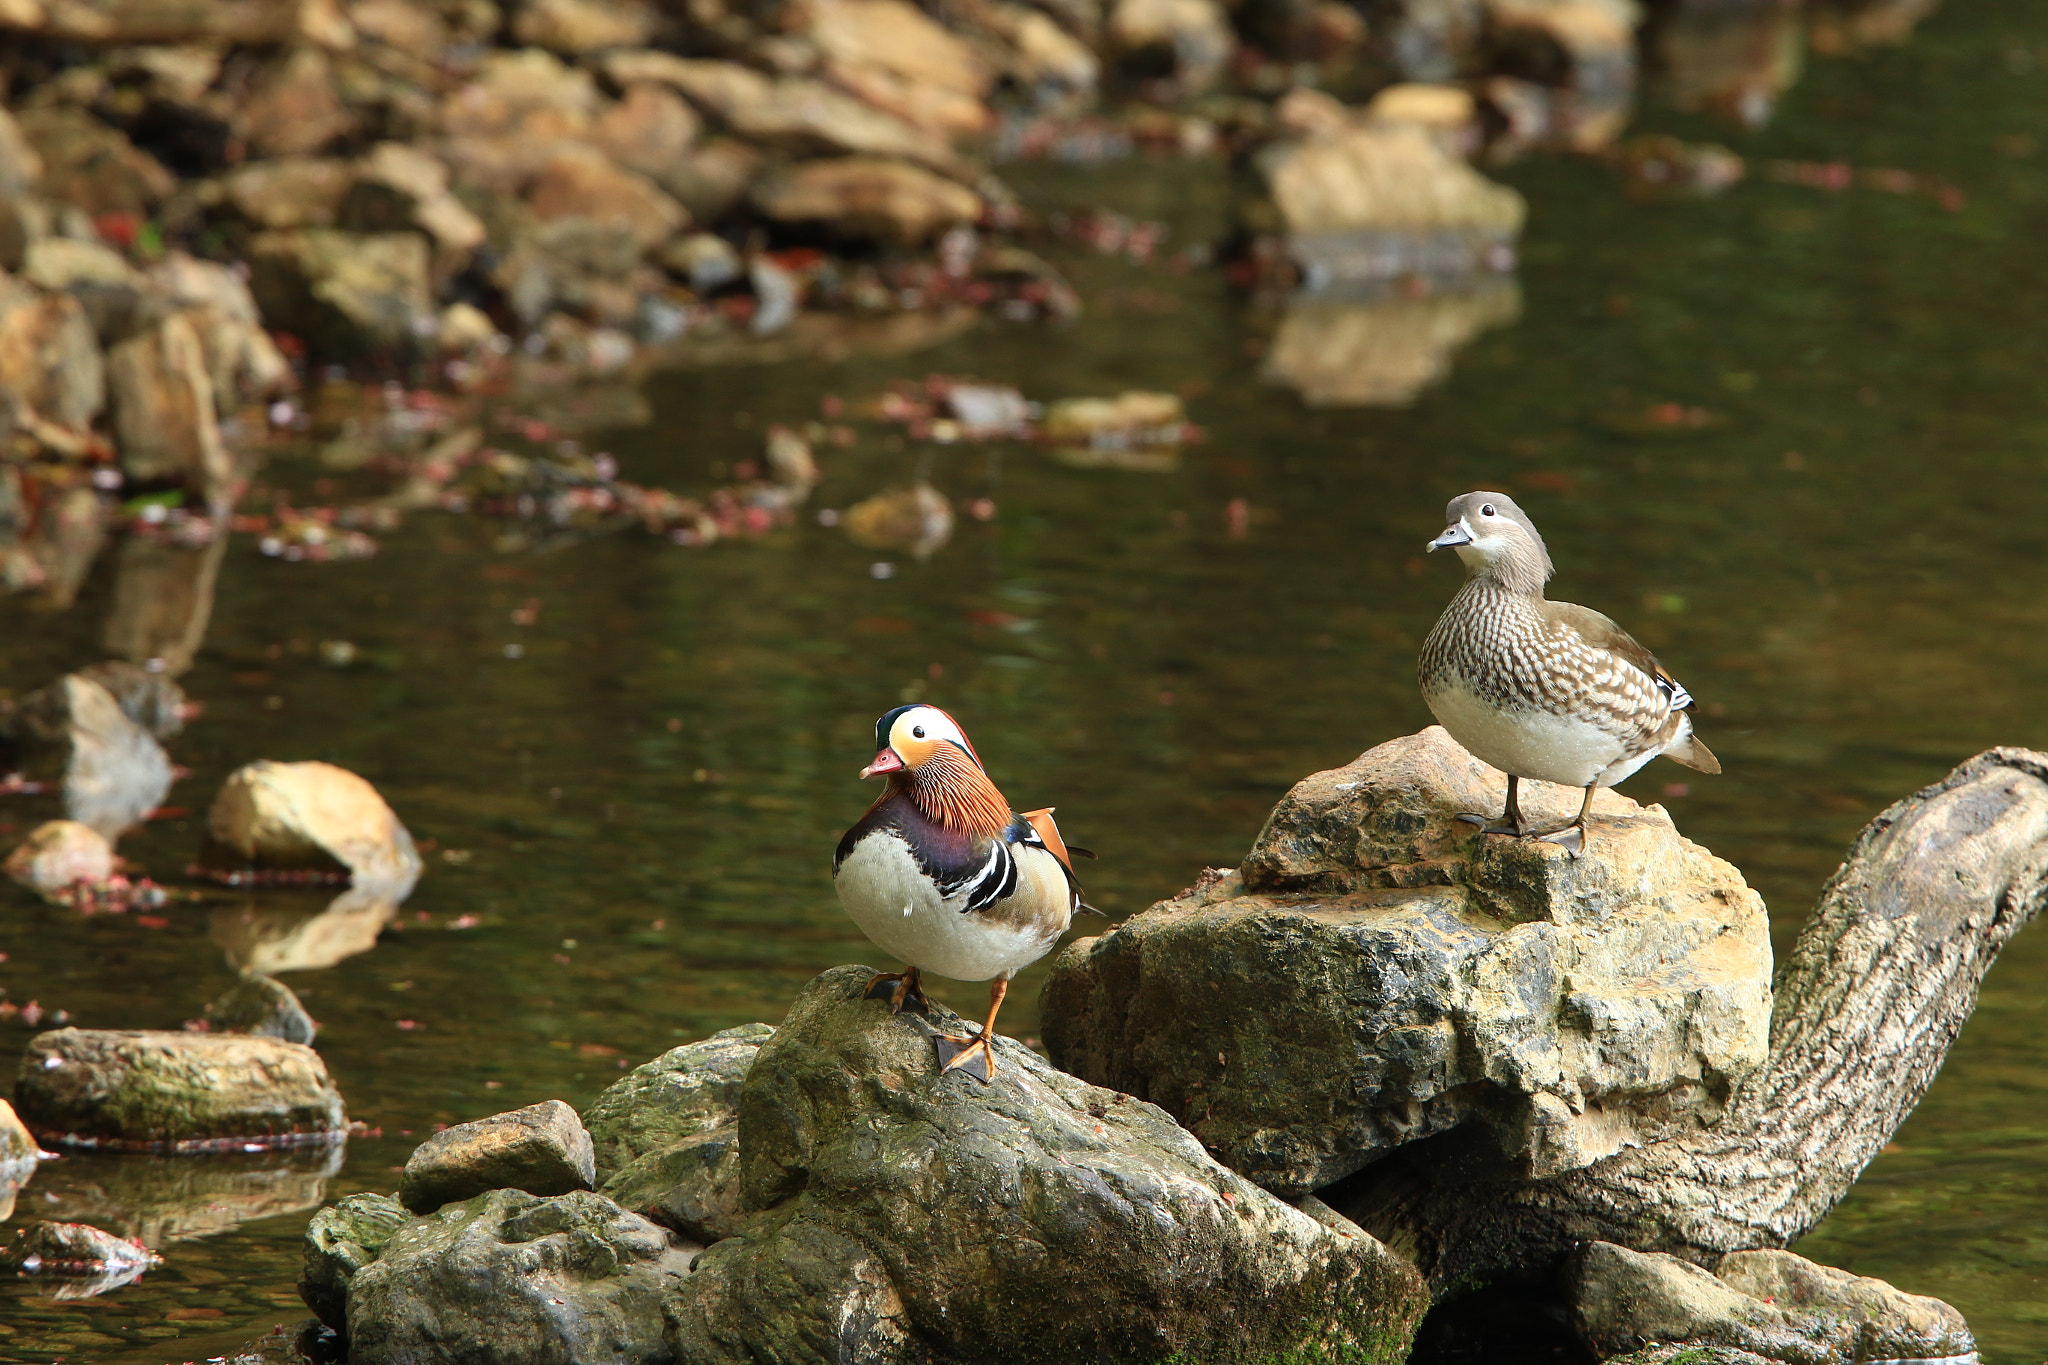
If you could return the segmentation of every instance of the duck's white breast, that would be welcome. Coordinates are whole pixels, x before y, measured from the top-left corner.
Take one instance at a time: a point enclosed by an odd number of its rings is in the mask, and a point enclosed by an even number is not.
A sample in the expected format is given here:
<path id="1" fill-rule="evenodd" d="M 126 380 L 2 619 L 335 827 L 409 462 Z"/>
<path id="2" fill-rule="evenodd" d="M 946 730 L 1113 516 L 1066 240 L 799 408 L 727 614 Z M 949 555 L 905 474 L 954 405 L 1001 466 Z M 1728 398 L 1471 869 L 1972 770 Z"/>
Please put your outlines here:
<path id="1" fill-rule="evenodd" d="M 962 912 L 965 893 L 943 900 L 901 836 L 887 829 L 874 831 L 854 846 L 834 879 L 844 909 L 873 943 L 905 963 L 957 980 L 974 981 L 1011 976 L 1049 951 L 1066 925 L 1013 927 L 986 912 Z M 1020 866 L 1020 887 L 1026 882 Z"/>
<path id="2" fill-rule="evenodd" d="M 1503 707 L 1474 694 L 1454 672 L 1438 687 L 1425 694 L 1425 700 L 1437 720 L 1458 743 L 1483 762 L 1514 776 L 1583 787 L 1605 778 L 1601 785 L 1612 785 L 1654 755 L 1653 749 L 1617 773 L 1616 766 L 1631 758 L 1622 739 L 1585 720 L 1532 707 Z"/>

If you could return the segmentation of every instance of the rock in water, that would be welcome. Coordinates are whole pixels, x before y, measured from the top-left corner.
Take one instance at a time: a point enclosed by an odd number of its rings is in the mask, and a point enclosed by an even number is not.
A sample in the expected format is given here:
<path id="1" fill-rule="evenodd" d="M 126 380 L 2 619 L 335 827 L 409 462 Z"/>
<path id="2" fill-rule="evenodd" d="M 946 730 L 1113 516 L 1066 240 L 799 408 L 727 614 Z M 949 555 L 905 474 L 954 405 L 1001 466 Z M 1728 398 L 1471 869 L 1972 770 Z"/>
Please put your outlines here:
<path id="1" fill-rule="evenodd" d="M 0 1254 L 0 1269 L 26 1274 L 96 1276 L 132 1268 L 138 1271 L 161 1262 L 161 1257 L 142 1246 L 84 1224 L 41 1221 L 16 1230 L 13 1240 Z"/>
<path id="2" fill-rule="evenodd" d="M 297 335 L 324 353 L 350 356 L 383 351 L 409 351 L 432 332 L 436 312 L 430 281 L 430 245 L 425 235 L 412 232 L 353 234 L 324 227 L 260 233 L 250 244 L 251 287 L 267 322 Z"/>
<path id="3" fill-rule="evenodd" d="M 695 1248 L 677 1244 L 667 1230 L 587 1191 L 545 1199 L 516 1190 L 496 1190 L 399 1226 L 375 1261 L 354 1272 L 345 1286 L 350 1365 L 407 1365 L 430 1360 L 472 1360 L 537 1365 L 675 1361 L 678 1354 L 668 1345 L 664 1309 L 686 1283 Z"/>
<path id="4" fill-rule="evenodd" d="M 546 1197 L 591 1188 L 596 1184 L 592 1142 L 573 1109 L 561 1100 L 550 1100 L 529 1107 L 454 1126 L 434 1135 L 413 1152 L 400 1179 L 399 1199 L 408 1209 L 424 1213 L 487 1191 L 511 1188 Z"/>
<path id="5" fill-rule="evenodd" d="M 299 1291 L 304 1302 L 324 1323 L 338 1331 L 346 1331 L 346 1294 L 353 1275 L 378 1258 L 397 1230 L 411 1217 L 397 1199 L 373 1193 L 360 1193 L 343 1199 L 316 1214 L 307 1227 Z"/>
<path id="6" fill-rule="evenodd" d="M 114 346 L 107 355 L 107 372 L 117 437 L 125 473 L 142 481 L 173 481 L 203 495 L 210 505 L 226 503 L 234 470 L 215 411 L 213 378 L 199 336 L 183 316 L 173 314 Z"/>
<path id="7" fill-rule="evenodd" d="M 706 1252 L 670 1310 L 675 1356 L 696 1365 L 767 1360 L 992 1361 L 1340 1359 L 1371 1362 L 1403 1360 L 1426 1299 L 1420 1276 L 1403 1259 L 1319 1204 L 1290 1208 L 1222 1167 L 1158 1108 L 1065 1076 L 1011 1039 L 998 1040 L 1000 1070 L 993 1086 L 939 1075 L 927 1025 L 862 997 L 870 969 L 848 965 L 823 974 L 807 987 L 748 1071 L 739 1114 L 742 1199 L 752 1218 Z M 966 1023 L 935 1007 L 932 1025 L 958 1032 Z"/>
<path id="8" fill-rule="evenodd" d="M 1734 1087 L 1764 1063 L 1770 1007 L 1770 953 L 1764 905 L 1733 867 L 1679 836 L 1665 813 L 1604 791 L 1596 797 L 1587 856 L 1576 860 L 1552 844 L 1483 838 L 1457 812 L 1502 810 L 1506 781 L 1433 726 L 1300 782 L 1274 811 L 1239 873 L 1205 880 L 1104 935 L 1068 945 L 1043 992 L 1044 1035 L 1053 1058 L 1079 1076 L 1151 1100 L 1179 1116 L 1224 1163 L 1284 1197 L 1316 1190 L 1408 1142 L 1460 1130 L 1422 1150 L 1450 1177 L 1535 1178 L 1586 1165 L 1673 1125 L 1717 1116 Z M 1523 786 L 1524 815 L 1541 821 L 1575 812 L 1579 794 L 1538 782 Z"/>
<path id="9" fill-rule="evenodd" d="M 293 991 L 274 977 L 246 972 L 232 989 L 205 1006 L 202 1017 L 214 1031 L 278 1038 L 288 1042 L 310 1045 L 314 1042 L 318 1027 Z"/>
<path id="10" fill-rule="evenodd" d="M 747 1072 L 773 1027 L 751 1023 L 675 1049 L 623 1077 L 596 1100 L 583 1117 L 593 1139 L 601 1192 L 627 1208 L 640 1212 L 696 1241 L 709 1243 L 735 1232 L 740 1222 L 737 1110 Z"/>
<path id="11" fill-rule="evenodd" d="M 368 781 L 347 770 L 321 762 L 282 763 L 263 760 L 246 765 L 229 777 L 208 816 L 208 846 L 203 858 L 210 866 L 285 869 L 345 869 L 357 880 L 393 887 L 393 899 L 403 899 L 419 875 L 421 864 L 410 834 Z"/>
<path id="12" fill-rule="evenodd" d="M 11 1104 L 0 1098 L 0 1169 L 22 1162 L 33 1162 L 38 1158 L 39 1148 L 33 1136 L 22 1122 Z"/>
<path id="13" fill-rule="evenodd" d="M 308 1047 L 265 1037 L 143 1030 L 123 1031 L 65 1028 L 36 1035 L 23 1056 L 15 1097 L 22 1118 L 48 1141 L 89 1147 L 103 1142 L 168 1147 L 313 1141 L 337 1138 L 347 1129 L 343 1102 L 318 1054 Z"/>
<path id="14" fill-rule="evenodd" d="M 1830 1365 L 1837 1361 L 1930 1359 L 1972 1355 L 1976 1345 L 1959 1312 L 1937 1300 L 1906 1294 L 1881 1281 L 1822 1266 L 1784 1251 L 1738 1252 L 1724 1258 L 1714 1273 L 1667 1254 L 1645 1254 L 1597 1240 L 1581 1248 L 1567 1271 L 1576 1329 L 1584 1343 L 1601 1357 L 1664 1343 L 1727 1348 L 1791 1365 Z"/>
<path id="15" fill-rule="evenodd" d="M 64 903 L 75 887 L 101 885 L 114 874 L 114 857 L 110 843 L 98 831 L 75 821 L 59 820 L 42 823 L 7 858 L 4 869 L 9 878 L 54 902 Z"/>
<path id="16" fill-rule="evenodd" d="M 61 766 L 64 807 L 69 818 L 92 828 L 111 841 L 140 822 L 162 803 L 174 777 L 167 755 L 150 733 L 128 718 L 107 688 L 80 674 L 70 674 L 0 713 L 0 734 L 28 759 L 31 773 Z"/>

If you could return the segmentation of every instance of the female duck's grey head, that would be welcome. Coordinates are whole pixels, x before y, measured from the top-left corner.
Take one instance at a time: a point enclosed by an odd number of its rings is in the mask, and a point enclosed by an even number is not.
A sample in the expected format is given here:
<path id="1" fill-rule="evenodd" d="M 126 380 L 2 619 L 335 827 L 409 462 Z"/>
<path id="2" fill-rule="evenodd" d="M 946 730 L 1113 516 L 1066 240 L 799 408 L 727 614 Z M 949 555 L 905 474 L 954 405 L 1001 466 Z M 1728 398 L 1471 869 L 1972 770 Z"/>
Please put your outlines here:
<path id="1" fill-rule="evenodd" d="M 1473 578 L 1486 573 L 1512 588 L 1538 593 L 1555 571 L 1544 543 L 1529 517 L 1511 498 L 1498 492 L 1478 491 L 1455 498 L 1447 506 L 1445 530 L 1427 545 L 1425 549 L 1454 548 Z"/>

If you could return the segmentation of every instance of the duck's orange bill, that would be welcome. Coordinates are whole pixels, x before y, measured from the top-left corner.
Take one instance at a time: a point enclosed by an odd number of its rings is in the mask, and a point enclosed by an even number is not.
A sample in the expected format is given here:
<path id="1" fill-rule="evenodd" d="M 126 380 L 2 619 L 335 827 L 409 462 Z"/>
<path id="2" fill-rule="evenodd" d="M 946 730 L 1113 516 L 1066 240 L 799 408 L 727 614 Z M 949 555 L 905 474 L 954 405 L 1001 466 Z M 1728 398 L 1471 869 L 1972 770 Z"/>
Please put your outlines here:
<path id="1" fill-rule="evenodd" d="M 864 779 L 889 772 L 903 770 L 905 766 L 900 757 L 891 748 L 885 748 L 878 752 L 873 761 L 859 772 L 859 778 Z"/>

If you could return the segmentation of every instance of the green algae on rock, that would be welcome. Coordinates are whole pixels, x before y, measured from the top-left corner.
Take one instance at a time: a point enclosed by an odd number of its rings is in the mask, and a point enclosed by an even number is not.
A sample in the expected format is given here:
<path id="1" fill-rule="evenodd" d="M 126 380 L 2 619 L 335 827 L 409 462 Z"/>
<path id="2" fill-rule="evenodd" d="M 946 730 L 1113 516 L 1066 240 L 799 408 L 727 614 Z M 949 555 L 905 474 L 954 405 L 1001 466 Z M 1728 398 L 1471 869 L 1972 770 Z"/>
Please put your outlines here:
<path id="1" fill-rule="evenodd" d="M 322 1321 L 339 1332 L 346 1332 L 347 1289 L 355 1274 L 380 1256 L 396 1231 L 412 1217 L 405 1207 L 393 1197 L 360 1192 L 319 1211 L 310 1222 L 305 1235 L 304 1258 L 298 1285 L 300 1297 Z"/>
<path id="2" fill-rule="evenodd" d="M 676 1357 L 667 1343 L 666 1315 L 689 1273 L 695 1248 L 677 1243 L 667 1230 L 593 1193 L 581 1191 L 546 1199 L 515 1190 L 495 1190 L 399 1226 L 375 1261 L 353 1272 L 345 1287 L 351 1365 L 404 1365 L 424 1359 L 488 1360 L 526 1365 L 583 1365 L 587 1362 L 666 1362 Z"/>
<path id="3" fill-rule="evenodd" d="M 22 1119 L 45 1141 L 68 1145 L 197 1150 L 244 1145 L 279 1145 L 338 1140 L 347 1128 L 343 1101 L 318 1053 L 303 1045 L 261 1036 L 146 1030 L 91 1030 L 68 1028 L 37 1034 L 23 1056 L 14 1098 Z"/>

